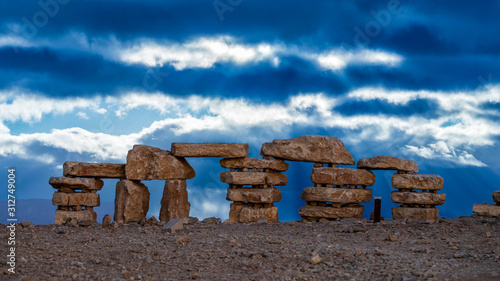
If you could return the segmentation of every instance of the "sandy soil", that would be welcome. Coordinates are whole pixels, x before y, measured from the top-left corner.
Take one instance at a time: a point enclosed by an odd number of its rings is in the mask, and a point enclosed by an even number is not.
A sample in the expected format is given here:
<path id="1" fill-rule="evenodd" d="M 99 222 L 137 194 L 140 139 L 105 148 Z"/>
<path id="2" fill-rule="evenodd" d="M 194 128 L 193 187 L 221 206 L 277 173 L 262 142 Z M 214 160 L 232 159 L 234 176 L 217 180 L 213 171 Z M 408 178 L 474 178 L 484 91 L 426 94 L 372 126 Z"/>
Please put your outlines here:
<path id="1" fill-rule="evenodd" d="M 285 223 L 219 224 L 198 223 L 185 225 L 183 229 L 171 234 L 158 223 L 121 225 L 117 228 L 104 228 L 99 224 L 83 227 L 40 225 L 23 228 L 18 225 L 17 238 L 17 275 L 8 275 L 6 264 L 2 263 L 0 280 L 237 280 L 478 280 L 500 280 L 500 218 L 463 217 L 454 219 L 439 219 L 435 221 L 386 220 L 378 224 L 367 221 L 349 219 L 338 222 L 289 222 Z M 6 256 L 7 244 L 3 243 L 2 256 Z"/>

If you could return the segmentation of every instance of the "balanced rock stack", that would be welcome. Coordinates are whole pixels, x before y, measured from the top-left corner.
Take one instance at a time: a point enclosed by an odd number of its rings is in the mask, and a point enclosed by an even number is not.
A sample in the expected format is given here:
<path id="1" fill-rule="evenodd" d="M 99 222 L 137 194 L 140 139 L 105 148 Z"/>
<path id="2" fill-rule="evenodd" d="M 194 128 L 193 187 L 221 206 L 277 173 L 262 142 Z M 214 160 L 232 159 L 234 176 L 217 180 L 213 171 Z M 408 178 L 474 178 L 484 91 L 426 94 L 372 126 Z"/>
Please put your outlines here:
<path id="1" fill-rule="evenodd" d="M 270 143 L 264 143 L 260 154 L 267 158 L 282 159 L 291 161 L 310 162 L 315 163 L 311 176 L 314 187 L 305 188 L 301 196 L 306 201 L 306 205 L 299 210 L 299 215 L 306 221 L 316 221 L 320 219 L 333 219 L 351 217 L 362 218 L 364 207 L 358 203 L 371 201 L 372 192 L 365 187 L 375 184 L 375 176 L 370 171 L 342 168 L 338 168 L 338 164 L 351 165 L 355 163 L 353 157 L 347 150 L 341 140 L 335 137 L 310 135 L 286 140 L 275 140 Z"/>
<path id="2" fill-rule="evenodd" d="M 398 172 L 392 176 L 392 187 L 399 190 L 391 192 L 391 200 L 395 203 L 401 204 L 401 206 L 392 208 L 392 213 L 393 219 L 413 218 L 414 219 L 433 219 L 438 218 L 439 210 L 434 206 L 444 204 L 446 196 L 446 194 L 436 192 L 443 188 L 443 178 L 437 175 L 414 174 L 418 172 L 418 166 L 415 161 L 407 159 L 398 158 L 390 156 L 376 156 L 376 157 L 361 159 L 358 162 L 357 167 L 361 169 L 378 170 L 395 170 Z"/>
<path id="3" fill-rule="evenodd" d="M 476 214 L 494 217 L 500 217 L 500 191 L 496 191 L 492 193 L 492 197 L 495 204 L 474 204 L 473 207 L 473 212 L 478 213 Z"/>
<path id="4" fill-rule="evenodd" d="M 227 158 L 220 161 L 221 166 L 231 170 L 228 172 L 222 172 L 220 176 L 222 182 L 229 184 L 226 200 L 233 201 L 230 206 L 229 223 L 240 223 L 257 222 L 263 220 L 272 223 L 279 221 L 278 208 L 273 204 L 280 201 L 282 195 L 280 190 L 274 186 L 286 185 L 288 181 L 286 175 L 282 173 L 288 169 L 288 164 L 281 160 L 270 160 L 254 158 L 245 158 L 227 159 Z"/>
<path id="5" fill-rule="evenodd" d="M 128 152 L 126 166 L 125 170 L 127 178 L 117 183 L 115 201 L 115 212 L 114 219 L 119 223 L 137 222 L 146 217 L 149 207 L 149 200 L 150 194 L 147 187 L 140 181 L 159 180 L 165 180 L 165 185 L 161 202 L 161 207 L 159 217 L 161 221 L 168 221 L 174 218 L 185 218 L 189 216 L 190 205 L 186 188 L 186 179 L 191 179 L 196 175 L 193 169 L 186 160 L 182 157 L 175 156 L 173 152 L 154 147 L 143 145 L 134 145 L 133 149 Z"/>
<path id="6" fill-rule="evenodd" d="M 103 181 L 99 178 L 125 178 L 125 165 L 121 164 L 97 163 L 85 163 L 68 161 L 63 164 L 63 177 L 51 177 L 48 183 L 58 190 L 53 195 L 52 203 L 59 207 L 55 212 L 55 224 L 63 224 L 72 219 L 76 219 L 78 223 L 86 221 L 91 223 L 96 221 L 96 214 L 92 208 L 100 206 L 100 198 L 97 192 L 103 188 Z"/>

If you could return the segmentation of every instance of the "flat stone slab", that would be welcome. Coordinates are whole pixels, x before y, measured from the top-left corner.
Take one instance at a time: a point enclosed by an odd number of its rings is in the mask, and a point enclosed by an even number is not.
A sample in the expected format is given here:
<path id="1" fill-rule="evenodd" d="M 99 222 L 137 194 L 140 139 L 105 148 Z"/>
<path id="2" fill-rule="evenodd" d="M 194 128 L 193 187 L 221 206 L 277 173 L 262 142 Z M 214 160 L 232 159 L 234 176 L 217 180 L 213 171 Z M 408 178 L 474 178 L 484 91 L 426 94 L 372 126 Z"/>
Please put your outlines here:
<path id="1" fill-rule="evenodd" d="M 150 194 L 147 187 L 142 183 L 129 180 L 120 180 L 116 186 L 114 220 L 118 223 L 123 223 L 138 222 L 145 217 L 149 209 L 149 202 Z"/>
<path id="2" fill-rule="evenodd" d="M 324 202 L 341 203 L 355 203 L 370 202 L 372 198 L 372 190 L 368 189 L 355 189 L 341 188 L 319 187 L 309 187 L 304 189 L 301 195 L 301 198 L 306 201 Z"/>
<path id="3" fill-rule="evenodd" d="M 99 194 L 95 193 L 73 193 L 55 192 L 52 199 L 52 204 L 58 206 L 82 206 L 95 207 L 100 206 L 100 198 Z"/>
<path id="4" fill-rule="evenodd" d="M 492 197 L 494 202 L 496 203 L 500 203 L 500 191 L 496 191 L 492 193 Z"/>
<path id="5" fill-rule="evenodd" d="M 431 208 L 422 208 L 402 207 L 393 207 L 392 209 L 392 213 L 393 219 L 403 219 L 407 218 L 420 220 L 433 219 L 437 219 L 439 214 L 439 210 L 435 207 Z"/>
<path id="6" fill-rule="evenodd" d="M 281 172 L 288 170 L 289 164 L 281 160 L 268 160 L 256 158 L 236 158 L 232 159 L 224 159 L 220 160 L 220 164 L 223 168 L 232 169 L 241 169 L 245 168 L 252 169 L 268 169 Z"/>
<path id="7" fill-rule="evenodd" d="M 438 175 L 414 174 L 394 174 L 392 177 L 392 182 L 391 184 L 393 188 L 404 189 L 418 189 L 437 190 L 441 190 L 443 187 L 444 181 L 442 177 Z"/>
<path id="8" fill-rule="evenodd" d="M 229 184 L 242 185 L 271 185 L 275 186 L 286 185 L 288 182 L 286 174 L 280 173 L 252 172 L 220 172 L 220 180 L 225 183 Z"/>
<path id="9" fill-rule="evenodd" d="M 446 194 L 442 193 L 415 192 L 409 192 L 391 191 L 391 198 L 392 202 L 402 204 L 409 204 L 430 205 L 441 205 L 445 203 Z"/>
<path id="10" fill-rule="evenodd" d="M 55 213 L 55 224 L 60 225 L 61 225 L 72 219 L 76 219 L 79 223 L 81 221 L 85 221 L 96 222 L 97 215 L 94 211 L 90 210 L 74 211 L 56 210 Z"/>
<path id="11" fill-rule="evenodd" d="M 322 184 L 347 185 L 363 185 L 370 186 L 374 185 L 376 179 L 374 174 L 370 171 L 362 169 L 341 168 L 327 167 L 320 167 L 316 168 L 313 168 L 312 173 L 310 178 L 313 183 Z"/>
<path id="12" fill-rule="evenodd" d="M 269 223 L 276 223 L 279 221 L 278 208 L 274 206 L 262 208 L 257 208 L 246 206 L 242 204 L 236 204 L 232 203 L 230 206 L 230 212 L 228 222 L 233 223 L 248 223 L 253 222 L 266 221 Z"/>
<path id="13" fill-rule="evenodd" d="M 66 177 L 81 177 L 104 178 L 125 178 L 125 164 L 98 163 L 92 163 L 76 162 L 68 161 L 63 164 L 63 175 Z"/>
<path id="14" fill-rule="evenodd" d="M 196 175 L 194 170 L 184 158 L 174 156 L 171 152 L 163 150 L 159 148 L 143 145 L 134 145 L 133 149 L 128 151 L 127 162 L 125 169 L 127 179 L 134 180 L 159 180 L 182 179 L 191 179 Z"/>
<path id="15" fill-rule="evenodd" d="M 339 139 L 335 137 L 312 135 L 307 135 L 291 139 L 277 139 L 272 142 L 264 143 L 261 149 L 261 155 L 292 161 L 326 163 L 350 165 L 355 164 L 354 158 L 344 146 L 343 142 Z"/>
<path id="16" fill-rule="evenodd" d="M 474 204 L 473 207 L 473 212 L 482 215 L 491 216 L 495 217 L 499 217 L 500 215 L 500 206 L 496 205 L 486 204 Z"/>
<path id="17" fill-rule="evenodd" d="M 104 184 L 102 180 L 98 180 L 90 178 L 79 178 L 59 177 L 52 177 L 49 179 L 49 183 L 53 188 L 60 189 L 63 187 L 74 189 L 101 190 Z"/>
<path id="18" fill-rule="evenodd" d="M 364 207 L 360 205 L 355 207 L 342 207 L 338 208 L 326 206 L 318 206 L 306 205 L 299 209 L 299 215 L 304 218 L 311 218 L 316 219 L 325 218 L 329 219 L 348 218 L 357 218 L 361 219 L 363 215 Z"/>
<path id="19" fill-rule="evenodd" d="M 409 172 L 414 173 L 418 173 L 418 166 L 416 162 L 412 160 L 394 157 L 392 156 L 374 156 L 376 157 L 366 158 L 360 159 L 357 164 L 357 169 L 381 170 L 393 170 Z"/>
<path id="20" fill-rule="evenodd" d="M 173 155 L 179 157 L 210 157 L 231 158 L 235 158 L 248 157 L 249 148 L 248 144 L 240 143 L 172 143 L 171 150 Z"/>
<path id="21" fill-rule="evenodd" d="M 279 189 L 275 188 L 236 188 L 234 189 L 227 189 L 227 195 L 226 200 L 231 201 L 240 202 L 263 203 L 270 203 L 279 202 L 282 197 L 282 193 Z"/>
<path id="22" fill-rule="evenodd" d="M 161 207 L 159 217 L 160 221 L 169 221 L 175 218 L 185 218 L 189 217 L 190 205 L 188 201 L 188 196 L 186 180 L 166 180 L 165 183 L 163 194 L 161 201 Z"/>

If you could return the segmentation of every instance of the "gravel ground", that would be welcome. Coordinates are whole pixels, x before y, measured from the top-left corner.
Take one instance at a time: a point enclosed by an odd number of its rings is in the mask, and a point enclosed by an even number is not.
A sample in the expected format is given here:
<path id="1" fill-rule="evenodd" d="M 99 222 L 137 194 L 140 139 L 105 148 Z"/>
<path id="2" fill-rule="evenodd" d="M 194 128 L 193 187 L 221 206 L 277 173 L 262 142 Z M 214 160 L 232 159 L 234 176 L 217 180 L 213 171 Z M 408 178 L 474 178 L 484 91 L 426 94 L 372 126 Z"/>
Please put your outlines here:
<path id="1" fill-rule="evenodd" d="M 402 220 L 385 220 L 377 224 L 364 220 L 349 219 L 338 222 L 304 222 L 233 224 L 211 224 L 198 222 L 190 225 L 184 225 L 184 229 L 171 233 L 155 222 L 121 225 L 116 228 L 104 228 L 99 224 L 83 227 L 40 225 L 17 229 L 17 275 L 7 275 L 7 266 L 2 262 L 0 280 L 229 280 L 493 280 L 500 280 L 500 218 L 463 217 L 424 221 Z M 7 246 L 5 242 L 2 256 L 6 257 Z M 3 235 L 6 242 L 9 234 Z"/>

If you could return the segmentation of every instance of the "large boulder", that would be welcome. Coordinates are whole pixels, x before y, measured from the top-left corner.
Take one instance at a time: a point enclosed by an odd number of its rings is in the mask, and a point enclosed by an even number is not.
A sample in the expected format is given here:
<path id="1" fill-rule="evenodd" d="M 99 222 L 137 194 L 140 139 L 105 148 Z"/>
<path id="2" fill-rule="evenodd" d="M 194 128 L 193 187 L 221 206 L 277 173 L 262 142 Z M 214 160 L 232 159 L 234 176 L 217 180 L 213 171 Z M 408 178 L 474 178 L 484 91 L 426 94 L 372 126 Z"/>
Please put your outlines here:
<path id="1" fill-rule="evenodd" d="M 145 217 L 149 209 L 149 202 L 150 194 L 147 187 L 142 183 L 129 180 L 121 180 L 116 184 L 115 207 L 114 220 L 119 223 L 123 223 L 138 222 Z"/>
<path id="2" fill-rule="evenodd" d="M 63 164 L 63 175 L 66 177 L 81 177 L 104 178 L 125 178 L 125 164 L 98 163 L 92 163 L 76 162 L 68 161 Z"/>
<path id="3" fill-rule="evenodd" d="M 443 188 L 444 182 L 443 178 L 438 175 L 414 174 L 395 174 L 392 176 L 392 180 L 391 184 L 393 188 L 404 189 L 414 189 L 435 190 L 440 190 Z"/>
<path id="4" fill-rule="evenodd" d="M 492 197 L 494 202 L 496 203 L 500 203 L 500 191 L 496 191 L 492 193 Z"/>
<path id="5" fill-rule="evenodd" d="M 371 158 L 364 158 L 359 160 L 357 164 L 357 169 L 381 170 L 393 170 L 409 172 L 414 173 L 418 173 L 418 166 L 416 162 L 412 160 L 394 157 L 392 156 L 376 156 Z"/>
<path id="6" fill-rule="evenodd" d="M 263 144 L 260 154 L 264 156 L 270 156 L 281 159 L 292 161 L 309 162 L 326 163 L 350 165 L 355 164 L 354 159 L 346 148 L 341 140 L 335 137 L 312 135 L 307 135 L 291 139 L 277 139 L 272 142 Z"/>
<path id="7" fill-rule="evenodd" d="M 55 192 L 52 199 L 52 204 L 58 206 L 86 206 L 93 207 L 100 206 L 100 199 L 99 194 L 95 193 L 73 193 Z"/>
<path id="8" fill-rule="evenodd" d="M 279 221 L 278 208 L 274 206 L 262 208 L 255 208 L 247 206 L 243 204 L 238 204 L 232 203 L 230 206 L 230 210 L 228 222 L 233 223 L 248 223 L 253 222 L 266 221 L 269 223 L 275 223 Z"/>
<path id="9" fill-rule="evenodd" d="M 362 169 L 339 168 L 329 167 L 320 167 L 316 168 L 313 168 L 312 173 L 310 178 L 313 183 L 322 184 L 345 185 L 361 185 L 370 186 L 374 185 L 376 179 L 374 174 L 370 171 Z"/>
<path id="10" fill-rule="evenodd" d="M 60 210 L 56 210 L 55 213 L 55 224 L 60 225 L 65 223 L 69 221 L 70 220 L 75 219 L 79 222 L 84 222 L 82 221 L 91 222 L 96 222 L 97 214 L 92 210 L 72 211 Z"/>
<path id="11" fill-rule="evenodd" d="M 309 187 L 304 189 L 301 195 L 301 198 L 306 201 L 322 202 L 343 203 L 355 203 L 370 202 L 372 198 L 372 189 L 356 189 L 338 188 L 316 187 Z"/>
<path id="12" fill-rule="evenodd" d="M 220 164 L 223 168 L 232 169 L 241 169 L 245 168 L 252 169 L 268 169 L 281 172 L 288 170 L 289 164 L 281 160 L 270 160 L 255 158 L 233 158 L 231 159 L 224 159 L 220 160 Z"/>
<path id="13" fill-rule="evenodd" d="M 439 214 L 439 210 L 438 209 L 434 207 L 430 208 L 422 208 L 402 207 L 393 207 L 392 210 L 392 215 L 394 220 L 401 219 L 407 219 L 405 218 L 421 220 L 433 219 L 437 219 Z"/>
<path id="14" fill-rule="evenodd" d="M 161 207 L 159 217 L 160 221 L 164 221 L 167 222 L 175 218 L 185 218 L 189 217 L 190 205 L 188 201 L 188 194 L 187 189 L 186 180 L 166 180 L 162 198 L 161 201 Z"/>
<path id="15" fill-rule="evenodd" d="M 184 158 L 174 156 L 171 152 L 145 145 L 134 145 L 133 149 L 128 151 L 127 162 L 125 170 L 127 179 L 132 180 L 159 180 L 182 179 L 192 179 L 195 175 L 195 171 Z"/>
<path id="16" fill-rule="evenodd" d="M 249 148 L 248 144 L 232 143 L 172 143 L 171 150 L 173 155 L 179 157 L 210 157 L 231 158 L 235 158 L 248 157 Z"/>

